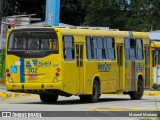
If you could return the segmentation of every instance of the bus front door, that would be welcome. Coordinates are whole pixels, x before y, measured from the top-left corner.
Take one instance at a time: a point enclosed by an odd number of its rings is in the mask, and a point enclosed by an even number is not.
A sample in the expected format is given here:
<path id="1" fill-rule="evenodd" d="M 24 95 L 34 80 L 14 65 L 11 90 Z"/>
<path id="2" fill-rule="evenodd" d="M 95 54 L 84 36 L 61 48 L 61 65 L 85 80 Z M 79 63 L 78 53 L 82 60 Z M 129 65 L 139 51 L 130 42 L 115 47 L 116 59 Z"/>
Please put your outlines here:
<path id="1" fill-rule="evenodd" d="M 123 45 L 122 44 L 118 44 L 117 47 L 117 59 L 118 69 L 118 73 L 117 86 L 117 91 L 122 91 L 123 89 Z"/>
<path id="2" fill-rule="evenodd" d="M 150 83 L 151 85 L 150 80 L 150 47 L 146 45 L 144 48 L 145 48 L 145 88 L 150 88 Z M 156 73 L 157 73 L 157 72 L 156 71 Z"/>
<path id="3" fill-rule="evenodd" d="M 84 90 L 84 69 L 83 65 L 84 67 L 83 58 L 83 52 L 84 54 L 83 47 L 83 43 L 76 43 L 75 47 L 76 45 L 76 55 L 77 69 L 77 78 L 78 82 L 77 80 L 78 84 L 77 82 L 78 86 L 78 92 L 77 90 L 78 94 L 83 94 Z"/>

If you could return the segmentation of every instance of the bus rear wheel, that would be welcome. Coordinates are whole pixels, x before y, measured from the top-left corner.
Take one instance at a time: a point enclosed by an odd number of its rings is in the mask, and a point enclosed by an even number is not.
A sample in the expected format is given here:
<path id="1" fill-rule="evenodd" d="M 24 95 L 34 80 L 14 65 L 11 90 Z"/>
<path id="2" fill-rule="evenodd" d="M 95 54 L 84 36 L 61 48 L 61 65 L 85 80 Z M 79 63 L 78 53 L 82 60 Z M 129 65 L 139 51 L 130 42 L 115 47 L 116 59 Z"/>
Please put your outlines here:
<path id="1" fill-rule="evenodd" d="M 100 87 L 98 81 L 94 81 L 92 93 L 91 95 L 81 95 L 79 96 L 81 101 L 84 102 L 94 103 L 98 101 L 100 93 Z"/>
<path id="2" fill-rule="evenodd" d="M 58 98 L 58 95 L 46 94 L 40 94 L 39 97 L 40 95 L 40 100 L 45 103 L 52 103 L 57 102 Z"/>
<path id="3" fill-rule="evenodd" d="M 143 81 L 140 79 L 138 81 L 138 91 L 135 91 L 129 92 L 130 98 L 133 100 L 137 100 L 141 99 L 143 95 L 144 89 Z"/>

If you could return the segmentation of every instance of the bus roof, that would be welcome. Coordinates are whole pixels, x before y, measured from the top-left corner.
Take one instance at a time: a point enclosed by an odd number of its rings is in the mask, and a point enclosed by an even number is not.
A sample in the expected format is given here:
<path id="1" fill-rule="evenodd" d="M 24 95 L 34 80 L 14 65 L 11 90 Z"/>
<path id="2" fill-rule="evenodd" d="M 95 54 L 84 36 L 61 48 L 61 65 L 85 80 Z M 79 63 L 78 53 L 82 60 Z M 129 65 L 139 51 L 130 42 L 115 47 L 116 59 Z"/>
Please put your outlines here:
<path id="1" fill-rule="evenodd" d="M 126 38 L 130 37 L 130 33 L 132 33 L 135 38 L 139 38 L 140 37 L 145 38 L 149 38 L 147 33 L 143 32 L 136 32 L 132 31 L 134 32 L 129 31 L 125 31 L 109 30 L 105 30 L 97 29 L 99 30 L 95 29 L 88 29 L 72 28 L 59 28 L 62 34 L 69 35 L 73 34 L 76 35 L 80 35 L 93 36 L 91 35 L 98 36 L 107 36 L 105 35 L 110 36 L 119 36 L 126 37 Z"/>
<path id="2" fill-rule="evenodd" d="M 149 37 L 151 41 L 159 41 L 160 43 L 160 33 L 158 33 L 148 32 Z"/>
<path id="3" fill-rule="evenodd" d="M 113 36 L 117 36 L 130 37 L 129 33 L 132 33 L 135 38 L 139 38 L 140 37 L 144 38 L 148 38 L 148 34 L 146 32 L 142 32 L 126 31 L 112 30 L 108 30 L 94 29 L 90 29 L 76 28 L 56 27 L 50 26 L 52 27 L 30 27 L 16 28 L 12 28 L 17 30 L 30 29 L 42 29 L 46 28 L 51 29 L 55 28 L 53 29 L 58 30 L 63 34 L 68 35 L 74 34 L 72 35 L 84 35 L 88 36 L 86 35 L 91 36 L 93 35 L 98 36 L 106 36 L 104 35 Z"/>

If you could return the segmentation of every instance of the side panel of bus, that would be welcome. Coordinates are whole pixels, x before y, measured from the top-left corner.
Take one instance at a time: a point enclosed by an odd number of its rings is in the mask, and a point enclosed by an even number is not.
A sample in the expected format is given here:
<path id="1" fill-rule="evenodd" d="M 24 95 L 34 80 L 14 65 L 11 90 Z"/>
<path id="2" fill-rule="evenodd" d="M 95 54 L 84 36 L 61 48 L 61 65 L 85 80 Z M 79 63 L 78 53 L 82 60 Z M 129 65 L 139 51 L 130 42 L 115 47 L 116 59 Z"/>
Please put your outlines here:
<path id="1" fill-rule="evenodd" d="M 127 91 L 137 91 L 137 88 L 138 80 L 142 80 L 143 83 L 145 83 L 145 57 L 146 59 L 144 52 L 144 45 L 143 40 L 144 42 L 143 38 L 140 33 L 131 33 L 130 31 L 130 35 L 132 34 L 131 38 L 124 38 L 125 52 L 125 83 L 124 90 Z"/>
<path id="2" fill-rule="evenodd" d="M 72 94 L 76 94 L 77 88 L 78 87 L 77 84 L 77 73 L 78 75 L 77 69 L 77 65 L 74 52 L 73 50 L 75 49 L 74 42 L 74 37 L 72 36 L 66 35 L 62 35 L 62 46 L 60 46 L 64 49 L 60 52 L 62 52 L 62 60 L 61 58 L 63 65 L 62 67 L 63 71 L 63 88 L 64 92 L 66 92 Z"/>
<path id="3" fill-rule="evenodd" d="M 117 55 L 118 54 L 122 54 L 121 53 L 117 53 L 116 42 L 115 38 L 114 40 L 113 38 L 114 42 L 114 48 L 112 52 L 109 54 L 113 54 L 112 56 L 112 60 L 106 59 L 103 57 L 105 59 L 100 60 L 93 58 L 90 60 L 87 59 L 86 61 L 85 74 L 86 88 L 86 92 L 87 94 L 91 94 L 92 90 L 93 81 L 95 80 L 99 80 L 100 84 L 100 92 L 102 93 L 117 92 L 117 90 L 122 89 L 121 87 L 122 81 L 120 83 L 119 79 L 123 77 L 118 76 L 120 75 L 120 70 L 117 66 L 117 64 L 118 64 L 116 59 Z M 102 49 L 100 48 L 94 48 L 94 57 L 96 53 L 97 54 L 101 54 L 101 51 L 100 53 L 96 52 L 99 51 L 96 49 Z M 122 45 L 119 45 L 121 46 L 117 49 L 120 50 L 122 52 L 123 52 Z M 96 36 L 92 36 L 92 40 L 96 38 Z M 102 38 L 101 36 L 97 37 L 97 38 L 101 40 Z M 120 56 L 121 55 L 119 55 L 119 59 L 121 59 Z M 100 47 L 99 44 L 98 46 Z M 116 71 L 118 70 L 119 72 Z M 94 44 L 96 44 L 95 42 Z M 124 79 L 120 79 L 122 80 Z M 104 46 L 104 43 L 103 44 Z"/>

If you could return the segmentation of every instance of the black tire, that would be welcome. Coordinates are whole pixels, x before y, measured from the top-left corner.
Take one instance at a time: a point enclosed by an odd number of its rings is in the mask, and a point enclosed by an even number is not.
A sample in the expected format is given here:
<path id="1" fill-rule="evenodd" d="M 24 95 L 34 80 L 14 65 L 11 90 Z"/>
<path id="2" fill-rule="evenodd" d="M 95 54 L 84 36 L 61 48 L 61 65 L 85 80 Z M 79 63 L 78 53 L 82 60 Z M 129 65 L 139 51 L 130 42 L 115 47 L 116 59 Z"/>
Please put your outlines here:
<path id="1" fill-rule="evenodd" d="M 144 89 L 143 81 L 140 79 L 138 81 L 138 91 L 135 91 L 129 92 L 130 98 L 133 100 L 137 100 L 141 99 L 143 95 Z"/>
<path id="2" fill-rule="evenodd" d="M 87 102 L 87 95 L 79 95 L 81 103 L 82 102 Z"/>
<path id="3" fill-rule="evenodd" d="M 58 98 L 58 95 L 46 94 L 40 94 L 39 97 L 40 95 L 40 100 L 45 103 L 53 103 L 57 102 Z"/>
<path id="4" fill-rule="evenodd" d="M 100 93 L 100 86 L 98 82 L 96 81 L 94 81 L 92 93 L 91 95 L 81 95 L 79 96 L 81 101 L 83 102 L 94 103 L 98 101 Z"/>

